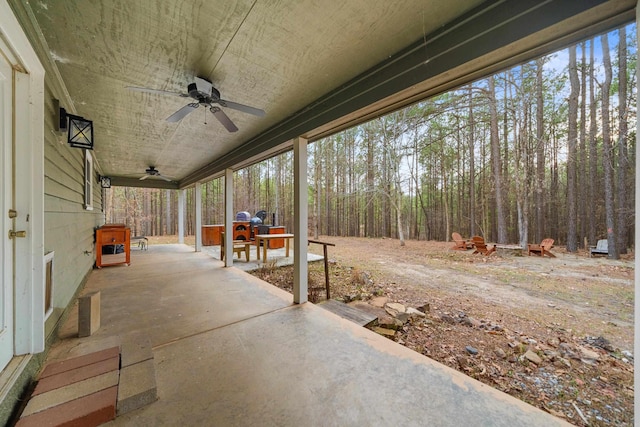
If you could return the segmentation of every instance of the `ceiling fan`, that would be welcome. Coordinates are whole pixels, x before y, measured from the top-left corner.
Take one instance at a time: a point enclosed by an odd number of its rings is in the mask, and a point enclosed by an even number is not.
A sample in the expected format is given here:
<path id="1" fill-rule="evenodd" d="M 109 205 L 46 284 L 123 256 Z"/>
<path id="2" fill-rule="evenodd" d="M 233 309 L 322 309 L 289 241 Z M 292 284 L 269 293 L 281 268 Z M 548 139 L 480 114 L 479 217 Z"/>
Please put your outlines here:
<path id="1" fill-rule="evenodd" d="M 195 82 L 188 85 L 187 89 L 187 93 L 159 90 L 139 87 L 127 86 L 127 89 L 135 91 L 165 95 L 184 97 L 189 97 L 197 101 L 188 104 L 178 110 L 166 119 L 167 122 L 178 122 L 201 105 L 209 109 L 216 119 L 230 132 L 235 132 L 239 129 L 235 125 L 219 106 L 226 107 L 261 117 L 265 115 L 264 110 L 234 102 L 222 99 L 218 90 L 214 88 L 211 82 L 201 77 L 195 77 Z"/>
<path id="2" fill-rule="evenodd" d="M 168 182 L 172 182 L 172 180 L 160 174 L 160 172 L 153 166 L 148 166 L 150 167 L 145 170 L 145 175 L 140 178 L 140 180 L 145 180 L 150 177 L 157 177 L 164 180 Z"/>

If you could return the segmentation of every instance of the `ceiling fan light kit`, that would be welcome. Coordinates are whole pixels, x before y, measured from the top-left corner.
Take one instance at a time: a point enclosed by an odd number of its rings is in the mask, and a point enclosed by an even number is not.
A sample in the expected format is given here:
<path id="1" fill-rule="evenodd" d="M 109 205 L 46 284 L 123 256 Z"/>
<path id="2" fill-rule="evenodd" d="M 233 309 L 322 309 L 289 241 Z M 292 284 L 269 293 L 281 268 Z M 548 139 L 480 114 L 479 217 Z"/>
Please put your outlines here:
<path id="1" fill-rule="evenodd" d="M 200 77 L 196 77 L 193 83 L 188 84 L 186 93 L 166 91 L 139 87 L 127 86 L 127 89 L 141 92 L 182 97 L 189 97 L 198 102 L 192 102 L 184 106 L 168 117 L 165 121 L 173 123 L 178 122 L 184 118 L 201 105 L 208 108 L 217 120 L 230 132 L 235 132 L 239 129 L 219 106 L 234 109 L 246 113 L 261 117 L 265 115 L 265 111 L 261 109 L 222 99 L 219 91 L 214 87 L 210 81 Z"/>

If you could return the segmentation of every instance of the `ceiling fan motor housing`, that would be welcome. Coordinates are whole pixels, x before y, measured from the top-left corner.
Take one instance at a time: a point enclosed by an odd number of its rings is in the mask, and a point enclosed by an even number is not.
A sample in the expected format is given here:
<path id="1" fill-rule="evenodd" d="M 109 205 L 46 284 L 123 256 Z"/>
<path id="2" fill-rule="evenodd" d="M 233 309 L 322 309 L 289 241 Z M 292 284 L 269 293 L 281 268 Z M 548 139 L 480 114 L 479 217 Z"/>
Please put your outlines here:
<path id="1" fill-rule="evenodd" d="M 213 93 L 206 93 L 199 90 L 196 83 L 190 83 L 188 86 L 188 95 L 202 104 L 211 104 L 213 100 L 211 96 L 213 94 L 218 98 L 220 98 L 220 93 L 217 89 L 212 87 L 211 92 Z"/>

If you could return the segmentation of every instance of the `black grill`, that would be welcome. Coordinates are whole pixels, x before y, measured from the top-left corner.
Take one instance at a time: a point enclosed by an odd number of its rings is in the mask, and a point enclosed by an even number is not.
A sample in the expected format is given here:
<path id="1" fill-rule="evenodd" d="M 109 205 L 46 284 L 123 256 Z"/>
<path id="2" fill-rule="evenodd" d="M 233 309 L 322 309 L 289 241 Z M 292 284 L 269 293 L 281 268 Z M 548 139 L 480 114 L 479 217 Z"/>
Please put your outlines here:
<path id="1" fill-rule="evenodd" d="M 269 234 L 269 233 L 271 226 L 267 225 L 258 225 L 258 234 Z"/>

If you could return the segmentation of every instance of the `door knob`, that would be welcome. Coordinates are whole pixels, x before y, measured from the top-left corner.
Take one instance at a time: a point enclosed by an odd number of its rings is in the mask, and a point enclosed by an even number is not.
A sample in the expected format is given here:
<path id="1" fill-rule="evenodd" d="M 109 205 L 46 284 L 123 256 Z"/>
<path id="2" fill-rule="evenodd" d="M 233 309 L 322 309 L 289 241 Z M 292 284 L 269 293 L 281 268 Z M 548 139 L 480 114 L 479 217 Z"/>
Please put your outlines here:
<path id="1" fill-rule="evenodd" d="M 10 230 L 9 233 L 9 239 L 18 238 L 25 238 L 26 236 L 26 231 L 22 230 L 23 231 L 16 231 Z"/>

